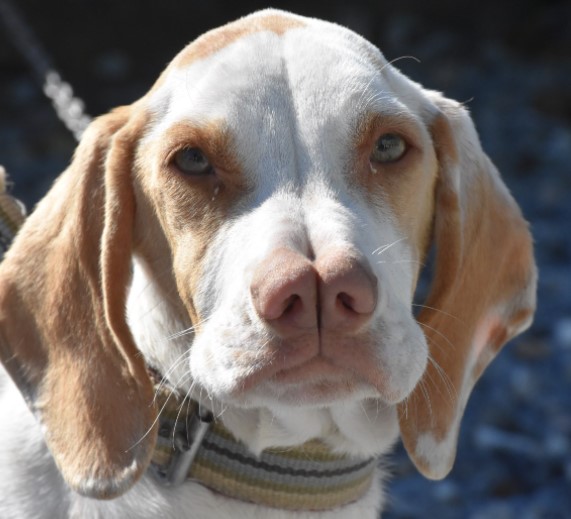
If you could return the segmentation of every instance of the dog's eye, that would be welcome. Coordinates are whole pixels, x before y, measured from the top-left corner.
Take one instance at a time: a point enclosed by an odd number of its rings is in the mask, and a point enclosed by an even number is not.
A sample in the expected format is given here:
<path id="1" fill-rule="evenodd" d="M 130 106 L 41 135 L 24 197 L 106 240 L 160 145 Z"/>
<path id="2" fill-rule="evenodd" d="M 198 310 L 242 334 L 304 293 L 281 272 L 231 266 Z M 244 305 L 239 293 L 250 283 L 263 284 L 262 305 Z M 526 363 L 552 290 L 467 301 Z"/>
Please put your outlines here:
<path id="1" fill-rule="evenodd" d="M 183 148 L 175 153 L 173 161 L 177 168 L 184 174 L 194 176 L 205 176 L 211 174 L 213 170 L 212 166 L 202 151 L 197 148 Z"/>
<path id="2" fill-rule="evenodd" d="M 404 154 L 407 150 L 407 145 L 404 139 L 398 135 L 393 133 L 386 133 L 379 138 L 376 143 L 371 156 L 371 161 L 379 163 L 388 163 L 395 162 L 405 155 Z"/>

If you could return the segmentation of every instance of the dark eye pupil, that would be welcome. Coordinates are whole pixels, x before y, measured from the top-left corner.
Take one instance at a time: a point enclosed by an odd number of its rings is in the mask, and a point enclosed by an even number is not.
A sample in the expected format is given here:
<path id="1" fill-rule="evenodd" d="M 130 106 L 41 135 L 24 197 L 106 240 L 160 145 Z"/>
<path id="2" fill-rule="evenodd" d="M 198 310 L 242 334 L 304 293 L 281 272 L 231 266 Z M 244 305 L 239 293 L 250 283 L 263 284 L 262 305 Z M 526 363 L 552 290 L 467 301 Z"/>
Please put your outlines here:
<path id="1" fill-rule="evenodd" d="M 397 148 L 399 148 L 402 140 L 401 138 L 393 134 L 386 134 L 380 138 L 377 144 L 378 151 L 385 152 Z"/>
<path id="2" fill-rule="evenodd" d="M 396 134 L 388 133 L 383 135 L 377 140 L 371 159 L 376 162 L 383 163 L 387 163 L 396 161 L 402 157 L 406 151 L 406 144 L 403 138 Z"/>
<path id="3" fill-rule="evenodd" d="M 201 150 L 197 148 L 186 148 L 175 153 L 174 162 L 178 168 L 180 170 L 184 173 L 192 175 L 200 175 L 209 174 L 212 169 L 209 162 Z"/>

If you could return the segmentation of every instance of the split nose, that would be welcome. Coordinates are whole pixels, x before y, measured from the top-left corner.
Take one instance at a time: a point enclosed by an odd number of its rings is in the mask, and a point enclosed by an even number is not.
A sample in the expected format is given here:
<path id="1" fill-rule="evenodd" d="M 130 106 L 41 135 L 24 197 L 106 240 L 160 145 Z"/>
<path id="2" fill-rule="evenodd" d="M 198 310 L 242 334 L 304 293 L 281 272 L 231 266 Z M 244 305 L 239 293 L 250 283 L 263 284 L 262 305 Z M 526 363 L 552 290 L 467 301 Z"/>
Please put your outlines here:
<path id="1" fill-rule="evenodd" d="M 318 284 L 320 319 L 320 327 L 327 330 L 339 329 L 349 332 L 354 332 L 361 328 L 371 317 L 377 305 L 377 279 L 369 268 L 357 258 L 342 251 L 338 251 L 323 256 L 317 259 L 315 267 L 319 280 Z"/>
<path id="2" fill-rule="evenodd" d="M 250 289 L 254 308 L 261 319 L 265 321 L 283 338 L 294 338 L 305 333 L 323 329 L 348 333 L 356 332 L 369 321 L 376 307 L 377 301 L 377 279 L 368 267 L 354 255 L 342 250 L 325 253 L 312 261 L 298 252 L 288 249 L 276 249 L 258 265 L 254 273 Z"/>

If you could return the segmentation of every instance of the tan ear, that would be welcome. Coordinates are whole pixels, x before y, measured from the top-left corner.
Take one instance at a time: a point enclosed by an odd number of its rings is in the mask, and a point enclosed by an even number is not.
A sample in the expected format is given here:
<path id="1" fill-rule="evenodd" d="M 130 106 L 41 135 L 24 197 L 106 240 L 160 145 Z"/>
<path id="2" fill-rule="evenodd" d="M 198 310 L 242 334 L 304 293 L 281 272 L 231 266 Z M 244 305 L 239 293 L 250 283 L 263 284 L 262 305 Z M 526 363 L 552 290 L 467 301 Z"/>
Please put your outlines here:
<path id="1" fill-rule="evenodd" d="M 435 204 L 434 239 L 436 249 L 434 278 L 430 293 L 418 320 L 426 336 L 431 357 L 426 372 L 411 396 L 398 406 L 401 434 L 409 455 L 422 474 L 437 480 L 447 475 L 453 465 L 461 417 L 474 384 L 505 342 L 530 325 L 535 307 L 536 269 L 533 256 L 532 241 L 526 222 L 495 168 L 481 148 L 475 129 L 467 112 L 462 106 L 435 93 L 430 93 L 440 112 L 432 123 L 432 134 L 440 165 Z"/>
<path id="2" fill-rule="evenodd" d="M 130 280 L 132 234 L 135 206 L 131 178 L 134 151 L 145 118 L 129 108 L 123 108 L 95 121 L 83 137 L 71 166 L 62 175 L 26 222 L 0 268 L 0 358 L 42 424 L 47 444 L 64 478 L 74 490 L 91 497 L 108 498 L 121 494 L 135 482 L 147 467 L 156 437 L 152 386 L 125 320 L 126 291 Z"/>

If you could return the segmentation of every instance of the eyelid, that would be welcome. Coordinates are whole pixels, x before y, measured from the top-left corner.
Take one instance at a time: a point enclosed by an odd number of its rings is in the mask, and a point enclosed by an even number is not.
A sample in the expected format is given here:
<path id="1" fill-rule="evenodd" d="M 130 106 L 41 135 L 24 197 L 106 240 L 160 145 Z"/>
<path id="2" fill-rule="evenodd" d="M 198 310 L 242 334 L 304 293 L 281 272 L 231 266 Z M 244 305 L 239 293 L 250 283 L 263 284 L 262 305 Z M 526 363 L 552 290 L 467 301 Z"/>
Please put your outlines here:
<path id="1" fill-rule="evenodd" d="M 396 132 L 384 132 L 375 140 L 370 156 L 370 160 L 383 165 L 391 164 L 399 161 L 405 157 L 410 148 L 407 140 L 403 136 Z M 380 149 L 381 140 L 388 137 L 396 139 L 395 140 L 397 147 L 389 147 L 384 149 Z M 396 155 L 392 159 L 390 156 L 392 151 L 396 151 Z M 384 154 L 389 155 L 389 157 L 380 157 L 375 155 L 382 155 Z"/>
<path id="2" fill-rule="evenodd" d="M 172 159 L 170 163 L 170 167 L 174 168 L 180 173 L 186 176 L 193 177 L 206 177 L 215 173 L 214 167 L 204 151 L 198 147 L 190 147 L 186 146 L 179 149 L 172 155 Z"/>
<path id="3" fill-rule="evenodd" d="M 173 162 L 176 154 L 186 149 L 199 149 L 205 156 L 210 162 L 208 155 L 203 151 L 201 147 L 188 143 L 180 143 L 182 144 L 170 148 L 164 156 L 163 162 L 163 166 L 167 167 L 171 165 Z"/>

